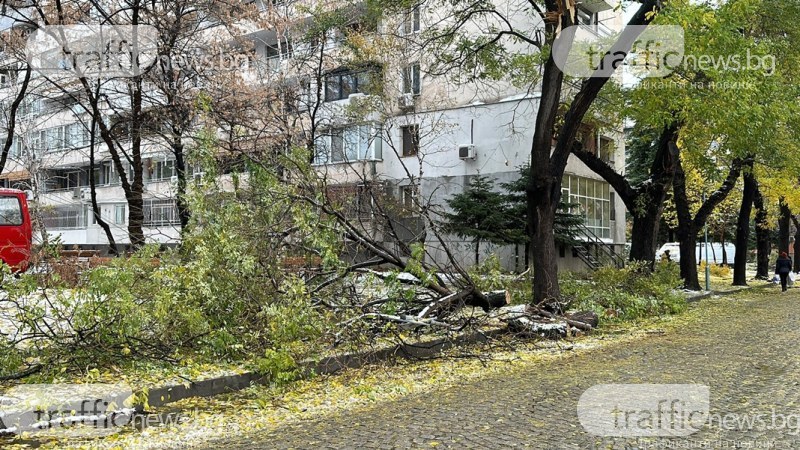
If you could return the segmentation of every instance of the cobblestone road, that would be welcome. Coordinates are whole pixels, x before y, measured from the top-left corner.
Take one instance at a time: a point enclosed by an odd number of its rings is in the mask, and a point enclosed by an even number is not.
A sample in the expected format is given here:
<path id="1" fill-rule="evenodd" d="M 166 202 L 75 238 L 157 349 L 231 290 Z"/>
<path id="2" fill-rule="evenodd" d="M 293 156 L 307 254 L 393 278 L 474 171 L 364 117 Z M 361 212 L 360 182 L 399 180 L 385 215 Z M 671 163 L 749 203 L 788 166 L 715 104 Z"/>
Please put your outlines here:
<path id="1" fill-rule="evenodd" d="M 531 364 L 509 376 L 489 378 L 461 386 L 377 404 L 369 408 L 347 411 L 323 419 L 284 426 L 265 434 L 242 437 L 232 441 L 209 443 L 209 448 L 502 448 L 514 447 L 544 449 L 643 448 L 800 448 L 800 438 L 792 433 L 800 429 L 798 419 L 789 422 L 789 429 L 772 429 L 770 423 L 750 429 L 722 430 L 716 421 L 685 440 L 604 440 L 588 435 L 578 421 L 576 409 L 578 399 L 587 388 L 602 383 L 696 383 L 710 386 L 712 414 L 771 415 L 773 411 L 786 416 L 800 413 L 800 350 L 800 288 L 783 295 L 772 289 L 765 293 L 756 291 L 749 299 L 730 299 L 707 307 L 710 313 L 674 331 L 613 345 L 591 352 L 546 363 Z"/>

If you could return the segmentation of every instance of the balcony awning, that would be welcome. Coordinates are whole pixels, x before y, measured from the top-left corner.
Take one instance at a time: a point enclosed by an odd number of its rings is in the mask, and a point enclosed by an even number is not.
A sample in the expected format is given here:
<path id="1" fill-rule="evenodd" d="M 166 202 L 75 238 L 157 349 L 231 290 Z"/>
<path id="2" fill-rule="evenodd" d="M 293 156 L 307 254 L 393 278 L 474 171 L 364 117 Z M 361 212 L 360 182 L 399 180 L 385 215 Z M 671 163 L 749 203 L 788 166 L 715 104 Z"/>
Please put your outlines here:
<path id="1" fill-rule="evenodd" d="M 26 180 L 30 179 L 30 174 L 26 169 L 21 171 L 17 171 L 1 174 L 0 175 L 0 180 L 17 181 Z"/>

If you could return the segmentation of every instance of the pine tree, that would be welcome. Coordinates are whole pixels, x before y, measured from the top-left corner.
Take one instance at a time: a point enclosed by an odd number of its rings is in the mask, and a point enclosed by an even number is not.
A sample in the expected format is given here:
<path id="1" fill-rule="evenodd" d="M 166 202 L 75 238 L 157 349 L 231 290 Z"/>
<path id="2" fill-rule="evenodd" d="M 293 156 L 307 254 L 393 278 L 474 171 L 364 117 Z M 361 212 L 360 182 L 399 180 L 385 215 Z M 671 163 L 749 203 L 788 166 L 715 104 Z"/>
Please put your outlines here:
<path id="1" fill-rule="evenodd" d="M 475 265 L 479 264 L 480 244 L 486 242 L 502 245 L 520 242 L 524 240 L 524 227 L 519 227 L 518 222 L 507 202 L 506 195 L 494 190 L 494 182 L 486 177 L 478 176 L 470 181 L 463 192 L 455 195 L 446 202 L 453 211 L 444 214 L 445 220 L 443 226 L 445 231 L 456 235 L 462 238 L 471 238 L 475 246 Z"/>
<path id="2" fill-rule="evenodd" d="M 522 235 L 527 237 L 528 233 L 524 231 L 527 225 L 526 188 L 528 182 L 530 171 L 529 166 L 525 165 L 519 168 L 519 178 L 507 183 L 501 183 L 501 187 L 507 191 L 505 198 L 516 228 L 523 230 Z M 576 237 L 579 232 L 578 227 L 584 223 L 583 218 L 578 214 L 573 214 L 569 212 L 571 208 L 577 206 L 562 201 L 559 205 L 555 220 L 555 239 L 557 244 L 571 245 L 576 242 Z M 526 256 L 527 254 L 527 240 L 523 239 L 520 243 L 526 243 Z"/>

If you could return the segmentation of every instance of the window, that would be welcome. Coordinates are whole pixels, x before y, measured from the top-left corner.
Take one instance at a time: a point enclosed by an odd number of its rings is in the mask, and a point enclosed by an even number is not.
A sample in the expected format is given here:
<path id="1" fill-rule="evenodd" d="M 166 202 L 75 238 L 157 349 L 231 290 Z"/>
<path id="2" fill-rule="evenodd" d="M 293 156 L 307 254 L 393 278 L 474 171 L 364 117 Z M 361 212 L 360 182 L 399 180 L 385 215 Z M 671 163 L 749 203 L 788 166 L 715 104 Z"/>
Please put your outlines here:
<path id="1" fill-rule="evenodd" d="M 126 223 L 126 204 L 116 204 L 115 207 L 114 223 L 118 225 L 122 225 Z"/>
<path id="2" fill-rule="evenodd" d="M 402 126 L 401 129 L 402 151 L 402 156 L 414 156 L 418 154 L 419 150 L 419 125 L 409 125 L 407 126 Z"/>
<path id="3" fill-rule="evenodd" d="M 18 108 L 18 115 L 21 117 L 32 115 L 38 115 L 41 111 L 41 99 L 32 99 L 21 102 Z"/>
<path id="4" fill-rule="evenodd" d="M 407 185 L 405 186 L 401 186 L 400 190 L 401 196 L 401 203 L 403 211 L 406 215 L 414 212 L 416 208 L 416 185 Z"/>
<path id="5" fill-rule="evenodd" d="M 614 143 L 611 139 L 604 137 L 600 137 L 599 140 L 598 157 L 605 162 L 610 164 L 614 164 L 614 156 L 615 150 Z"/>
<path id="6" fill-rule="evenodd" d="M 587 10 L 579 6 L 577 10 L 576 16 L 576 20 L 578 25 L 582 25 L 593 26 L 599 23 L 597 14 Z"/>
<path id="7" fill-rule="evenodd" d="M 409 11 L 404 15 L 402 26 L 402 33 L 405 35 L 410 35 L 414 33 L 419 32 L 421 28 L 421 21 L 420 6 L 415 6 Z"/>
<path id="8" fill-rule="evenodd" d="M 39 131 L 30 132 L 28 138 L 29 142 L 28 147 L 34 151 L 41 151 L 45 149 L 47 142 L 47 137 L 46 130 Z"/>
<path id="9" fill-rule="evenodd" d="M 325 77 L 325 102 L 341 100 L 348 98 L 351 94 L 360 93 L 366 93 L 372 83 L 373 77 L 377 76 L 377 69 L 373 68 L 358 70 L 341 70 L 330 73 Z"/>
<path id="10" fill-rule="evenodd" d="M 144 227 L 154 227 L 168 225 L 178 224 L 179 220 L 177 212 L 177 207 L 174 199 L 168 199 L 164 200 L 149 200 L 145 201 L 143 210 L 144 216 Z"/>
<path id="11" fill-rule="evenodd" d="M 421 91 L 420 74 L 420 65 L 417 63 L 404 67 L 402 77 L 403 75 L 403 93 L 419 95 Z"/>
<path id="12" fill-rule="evenodd" d="M 150 178 L 152 181 L 167 180 L 171 179 L 176 174 L 174 166 L 175 162 L 174 160 L 169 160 L 165 161 L 161 160 L 162 161 L 156 161 L 153 167 L 153 171 Z"/>
<path id="13" fill-rule="evenodd" d="M 264 54 L 269 67 L 273 70 L 278 70 L 279 68 L 280 61 L 291 57 L 293 52 L 293 47 L 291 41 L 287 39 L 285 39 L 273 44 L 266 44 Z"/>
<path id="14" fill-rule="evenodd" d="M 112 162 L 107 162 L 102 164 L 102 183 L 108 185 L 117 184 L 121 181 L 118 173 L 115 169 Z"/>
<path id="15" fill-rule="evenodd" d="M 363 160 L 379 160 L 381 156 L 381 150 L 380 129 L 370 124 L 363 124 L 329 130 L 325 136 L 321 136 L 317 141 L 315 160 L 315 164 L 334 163 Z"/>
<path id="16" fill-rule="evenodd" d="M 17 197 L 12 197 L 4 196 L 0 198 L 0 226 L 8 225 L 15 226 L 22 225 L 22 214 L 20 202 Z"/>
<path id="17" fill-rule="evenodd" d="M 584 216 L 584 225 L 597 236 L 603 238 L 611 238 L 611 231 L 612 209 L 610 188 L 607 182 L 566 174 L 562 180 L 562 194 L 566 195 L 565 191 L 569 191 L 569 204 L 573 206 L 569 212 Z"/>
<path id="18" fill-rule="evenodd" d="M 76 229 L 85 228 L 87 215 L 84 207 L 80 205 L 70 205 L 68 206 L 57 206 L 53 208 L 46 208 L 42 210 L 43 222 L 43 226 L 47 229 Z"/>

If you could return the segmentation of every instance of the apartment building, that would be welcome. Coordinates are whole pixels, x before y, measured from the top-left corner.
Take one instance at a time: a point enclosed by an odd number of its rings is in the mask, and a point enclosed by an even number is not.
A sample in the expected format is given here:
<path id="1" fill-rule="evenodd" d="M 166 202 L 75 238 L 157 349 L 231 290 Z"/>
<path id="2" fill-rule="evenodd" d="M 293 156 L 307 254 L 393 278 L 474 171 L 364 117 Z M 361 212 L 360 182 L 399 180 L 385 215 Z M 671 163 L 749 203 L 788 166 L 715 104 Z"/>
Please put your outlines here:
<path id="1" fill-rule="evenodd" d="M 263 15 L 281 14 L 283 24 L 280 30 L 254 24 L 242 34 L 251 41 L 255 56 L 241 78 L 267 86 L 279 78 L 300 85 L 297 113 L 306 114 L 314 103 L 318 128 L 313 166 L 330 180 L 330 187 L 351 194 L 356 214 L 369 214 L 370 198 L 364 195 L 365 186 L 379 184 L 382 191 L 410 209 L 424 201 L 426 207 L 445 208 L 447 198 L 462 191 L 472 177 L 482 175 L 503 183 L 519 177 L 519 167 L 528 164 L 539 93 L 504 82 L 460 84 L 445 76 L 430 74 L 431 56 L 413 46 L 395 45 L 373 64 L 350 65 L 336 62 L 344 34 L 330 36 L 325 42 L 305 42 L 293 38 L 292 28 L 311 19 L 308 10 L 291 3 L 254 0 Z M 89 198 L 89 117 L 70 95 L 48 91 L 45 83 L 25 100 L 18 119 L 11 159 L 0 177 L 1 185 L 29 189 L 35 186 L 42 225 L 51 237 L 60 239 L 64 245 L 103 250 L 107 245 L 105 234 L 94 221 Z M 600 245 L 620 252 L 625 241 L 625 209 L 608 184 L 572 156 L 561 184 L 565 200 L 584 217 L 587 245 L 558 248 L 561 268 L 580 270 L 587 268 L 587 251 Z M 181 236 L 175 200 L 176 184 L 174 158 L 164 142 L 153 136 L 144 142 L 145 206 L 145 231 L 148 241 L 174 246 Z M 127 244 L 128 207 L 108 151 L 96 145 L 94 172 L 102 217 L 111 225 L 118 244 Z M 391 35 L 411 41 L 446 13 L 420 4 L 401 17 L 370 23 L 354 20 L 349 27 Z M 621 18 L 608 0 L 588 0 L 579 4 L 579 20 L 587 33 L 606 34 L 621 26 Z M 586 146 L 622 171 L 624 166 L 624 141 L 621 130 L 598 131 L 588 128 L 579 136 Z M 432 249 L 431 258 L 445 258 L 436 250 L 441 244 L 425 230 L 424 224 L 409 213 L 405 219 L 408 241 L 423 241 Z M 328 49 L 324 70 L 315 78 L 303 73 L 303 65 L 293 62 L 302 54 L 317 51 L 321 45 Z M 521 268 L 520 248 L 484 246 L 484 256 L 496 252 L 508 269 Z M 443 239 L 457 258 L 467 264 L 473 260 L 473 244 L 452 235 Z M 14 91 L 8 84 L 0 86 L 0 98 L 11 99 Z M 380 79 L 381 99 L 373 103 L 375 80 Z M 541 25 L 535 21 L 516 25 L 530 28 L 532 33 Z"/>

